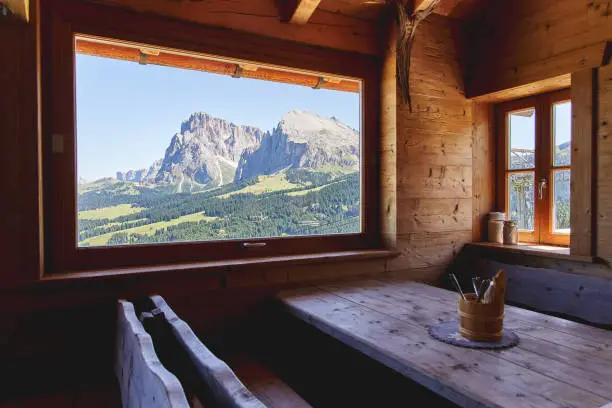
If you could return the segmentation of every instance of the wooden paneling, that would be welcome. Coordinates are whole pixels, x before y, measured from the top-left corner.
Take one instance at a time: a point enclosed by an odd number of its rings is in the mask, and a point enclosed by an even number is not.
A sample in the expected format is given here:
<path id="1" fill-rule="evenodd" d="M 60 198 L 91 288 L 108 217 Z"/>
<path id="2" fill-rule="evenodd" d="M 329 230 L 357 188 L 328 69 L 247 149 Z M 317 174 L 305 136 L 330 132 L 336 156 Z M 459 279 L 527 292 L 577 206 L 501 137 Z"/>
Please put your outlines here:
<path id="1" fill-rule="evenodd" d="M 238 1 L 226 0 L 204 1 L 179 1 L 121 0 L 94 0 L 98 2 L 131 9 L 140 12 L 152 13 L 172 18 L 262 35 L 347 51 L 378 55 L 381 51 L 378 39 L 378 30 L 373 22 L 360 19 L 347 14 L 332 13 L 324 9 L 319 9 L 314 12 L 307 25 L 291 25 L 281 22 L 277 8 L 274 1 Z"/>
<path id="2" fill-rule="evenodd" d="M 388 248 L 395 248 L 396 244 L 398 210 L 397 203 L 397 105 L 397 76 L 396 65 L 397 61 L 396 48 L 396 25 L 391 21 L 387 21 L 386 40 L 386 45 L 383 56 L 381 78 L 381 122 L 380 127 L 381 131 L 380 154 L 381 178 L 380 182 L 381 236 L 383 245 Z"/>
<path id="3" fill-rule="evenodd" d="M 398 257 L 392 260 L 388 261 L 388 270 L 406 270 L 435 267 L 444 267 L 451 264 L 462 248 L 464 244 L 471 241 L 471 230 L 448 232 L 419 232 L 402 234 L 398 235 L 398 245 L 397 250 L 401 253 Z M 437 280 L 441 276 L 435 276 L 433 281 Z"/>
<path id="4" fill-rule="evenodd" d="M 569 88 L 571 85 L 571 74 L 564 74 L 558 76 L 532 82 L 512 88 L 497 91 L 479 96 L 474 96 L 472 99 L 479 102 L 496 103 L 504 102 L 538 95 L 538 94 L 556 91 L 562 89 Z"/>
<path id="5" fill-rule="evenodd" d="M 598 110 L 597 165 L 597 248 L 596 255 L 612 263 L 612 65 L 608 65 L 599 69 L 598 80 Z"/>
<path id="6" fill-rule="evenodd" d="M 41 257 L 39 251 L 40 226 L 38 222 L 40 214 L 38 170 L 39 140 L 38 92 L 37 81 L 36 34 L 34 24 L 36 17 L 34 13 L 30 25 L 16 18 L 1 19 L 0 28 L 0 38 L 7 39 L 0 48 L 0 147 L 0 170 L 4 176 L 0 178 L 0 190 L 5 199 L 1 200 L 0 209 L 0 245 L 3 255 L 3 261 L 1 285 L 38 278 L 41 270 Z"/>
<path id="7" fill-rule="evenodd" d="M 488 65 L 486 72 L 476 72 L 467 82 L 467 94 L 469 98 L 491 99 L 499 95 L 500 91 L 510 89 L 517 92 L 532 83 L 544 80 L 542 90 L 555 87 L 553 85 L 563 81 L 563 75 L 590 68 L 595 68 L 601 65 L 604 57 L 606 42 L 599 43 L 563 54 L 555 55 L 545 59 L 523 64 L 519 66 L 497 68 L 497 63 Z"/>
<path id="8" fill-rule="evenodd" d="M 487 232 L 487 214 L 493 210 L 495 205 L 495 145 L 494 107 L 490 104 L 475 102 L 472 107 L 473 116 L 472 135 L 473 184 L 472 189 L 473 194 L 472 223 L 473 240 L 476 242 L 486 240 Z"/>
<path id="9" fill-rule="evenodd" d="M 388 271 L 398 271 L 407 270 L 410 277 L 423 280 L 436 281 L 464 244 L 472 239 L 472 104 L 464 97 L 461 70 L 459 66 L 460 47 L 456 22 L 446 17 L 431 14 L 419 27 L 412 52 L 411 85 L 413 112 L 404 104 L 397 105 L 397 159 L 397 248 L 402 254 L 388 263 Z"/>
<path id="10" fill-rule="evenodd" d="M 447 198 L 443 199 L 435 198 L 406 198 L 399 203 L 402 210 L 398 215 L 398 229 L 402 231 L 442 232 L 465 231 L 472 229 L 472 198 Z"/>
<path id="11" fill-rule="evenodd" d="M 571 203 L 570 223 L 571 227 L 570 248 L 572 255 L 594 255 L 593 246 L 594 211 L 595 199 L 593 201 L 596 176 L 596 154 L 596 139 L 594 118 L 597 114 L 596 107 L 596 70 L 590 69 L 572 74 L 571 98 L 572 102 L 572 128 L 571 153 L 572 157 L 570 195 Z"/>
<path id="12" fill-rule="evenodd" d="M 585 0 L 517 0 L 510 2 L 490 2 L 484 14 L 469 24 L 471 49 L 469 72 L 467 76 L 467 84 L 468 96 L 473 97 L 580 70 L 600 66 L 602 62 L 605 43 L 612 38 L 612 17 L 608 0 L 589 1 Z"/>
<path id="13" fill-rule="evenodd" d="M 480 276 L 493 276 L 499 269 L 503 269 L 508 275 L 507 301 L 534 309 L 580 319 L 593 323 L 612 327 L 612 317 L 609 312 L 612 302 L 612 282 L 610 270 L 606 265 L 589 262 L 567 256 L 558 258 L 499 250 L 494 251 L 475 245 L 467 245 L 453 266 L 453 271 L 462 277 L 467 286 L 470 278 L 476 274 Z"/>

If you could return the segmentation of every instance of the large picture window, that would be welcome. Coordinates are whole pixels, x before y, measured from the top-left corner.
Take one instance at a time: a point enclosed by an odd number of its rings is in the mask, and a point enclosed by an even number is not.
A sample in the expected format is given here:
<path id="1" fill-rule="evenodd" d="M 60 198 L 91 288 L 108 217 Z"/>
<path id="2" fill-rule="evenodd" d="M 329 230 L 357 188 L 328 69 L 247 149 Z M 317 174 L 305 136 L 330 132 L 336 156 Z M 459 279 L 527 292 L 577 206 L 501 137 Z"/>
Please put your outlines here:
<path id="1" fill-rule="evenodd" d="M 79 247 L 171 243 L 361 233 L 361 123 L 360 81 L 328 76 L 317 77 L 290 70 L 280 71 L 263 66 L 159 50 L 147 45 L 118 43 L 105 39 L 76 36 L 75 40 L 76 60 L 76 123 Z"/>
<path id="2" fill-rule="evenodd" d="M 498 137 L 499 144 L 498 155 L 498 201 L 500 209 L 507 213 L 507 218 L 515 221 L 519 229 L 519 237 L 522 242 L 562 245 L 569 245 L 570 228 L 571 103 L 569 91 L 566 90 L 497 105 Z"/>
<path id="3" fill-rule="evenodd" d="M 376 61 L 352 54 L 330 52 L 292 44 L 286 47 L 281 42 L 183 24 L 79 2 L 62 2 L 71 5 L 51 10 L 62 15 L 42 25 L 49 30 L 43 62 L 52 74 L 51 87 L 43 92 L 47 128 L 45 166 L 46 268 L 52 272 L 340 251 L 377 247 L 378 239 L 378 217 L 376 141 L 379 74 Z"/>

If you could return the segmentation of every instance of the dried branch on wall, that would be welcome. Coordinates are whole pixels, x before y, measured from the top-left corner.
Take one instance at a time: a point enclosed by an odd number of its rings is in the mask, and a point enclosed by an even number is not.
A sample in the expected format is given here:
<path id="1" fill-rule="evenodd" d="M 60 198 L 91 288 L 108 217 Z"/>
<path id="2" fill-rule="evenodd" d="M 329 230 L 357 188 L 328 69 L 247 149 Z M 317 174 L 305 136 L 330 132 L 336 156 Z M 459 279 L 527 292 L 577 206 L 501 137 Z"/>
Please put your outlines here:
<path id="1" fill-rule="evenodd" d="M 411 53 L 412 45 L 418 25 L 422 21 L 434 11 L 440 0 L 432 0 L 428 6 L 422 10 L 412 11 L 412 3 L 410 0 L 407 5 L 404 0 L 394 0 L 397 10 L 397 14 L 399 30 L 397 41 L 397 73 L 398 83 L 403 103 L 407 103 L 411 113 L 412 109 L 410 90 L 410 75 Z"/>

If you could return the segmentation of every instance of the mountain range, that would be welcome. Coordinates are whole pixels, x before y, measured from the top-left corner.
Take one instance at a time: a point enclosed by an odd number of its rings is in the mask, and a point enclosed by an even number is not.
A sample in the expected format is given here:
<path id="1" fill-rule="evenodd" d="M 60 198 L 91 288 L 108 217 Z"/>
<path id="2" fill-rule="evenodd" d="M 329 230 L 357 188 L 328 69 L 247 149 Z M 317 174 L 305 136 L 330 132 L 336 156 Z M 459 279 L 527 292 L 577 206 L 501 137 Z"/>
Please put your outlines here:
<path id="1" fill-rule="evenodd" d="M 357 171 L 359 167 L 359 132 L 334 117 L 329 118 L 310 112 L 295 110 L 285 114 L 273 130 L 265 132 L 256 127 L 238 125 L 202 112 L 194 113 L 181 124 L 180 131 L 172 137 L 163 158 L 154 162 L 149 168 L 116 173 L 117 180 L 155 185 L 176 184 L 180 186 L 185 183 L 210 188 L 263 175 L 274 174 L 286 169 L 307 169 L 325 172 L 336 172 L 343 173 Z"/>

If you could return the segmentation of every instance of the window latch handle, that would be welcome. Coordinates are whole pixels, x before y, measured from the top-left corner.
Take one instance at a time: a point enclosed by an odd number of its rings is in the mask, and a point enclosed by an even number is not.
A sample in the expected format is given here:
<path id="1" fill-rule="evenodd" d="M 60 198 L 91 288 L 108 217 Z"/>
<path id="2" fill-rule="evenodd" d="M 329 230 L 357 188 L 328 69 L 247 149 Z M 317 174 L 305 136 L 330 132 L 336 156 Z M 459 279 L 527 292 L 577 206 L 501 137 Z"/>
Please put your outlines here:
<path id="1" fill-rule="evenodd" d="M 543 192 L 544 188 L 546 188 L 547 184 L 547 180 L 546 178 L 542 178 L 538 184 L 538 196 L 539 200 L 543 200 L 544 197 Z"/>
<path id="2" fill-rule="evenodd" d="M 266 246 L 267 244 L 264 242 L 243 242 L 242 245 L 243 248 L 261 248 Z"/>

